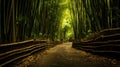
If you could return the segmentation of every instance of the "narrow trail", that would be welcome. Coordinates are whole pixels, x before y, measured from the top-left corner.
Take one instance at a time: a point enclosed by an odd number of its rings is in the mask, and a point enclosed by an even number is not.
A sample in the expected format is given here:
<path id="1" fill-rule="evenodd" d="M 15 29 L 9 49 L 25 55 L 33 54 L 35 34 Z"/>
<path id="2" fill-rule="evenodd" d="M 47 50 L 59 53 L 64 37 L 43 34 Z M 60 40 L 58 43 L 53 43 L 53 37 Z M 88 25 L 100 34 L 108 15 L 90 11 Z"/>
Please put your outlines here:
<path id="1" fill-rule="evenodd" d="M 36 55 L 32 55 L 30 56 L 22 62 L 15 67 L 23 67 L 23 65 L 27 65 L 27 67 L 120 67 L 120 61 L 118 61 L 114 59 L 110 59 L 103 57 L 91 54 L 81 50 L 79 50 L 72 48 L 72 43 L 70 42 L 62 44 L 61 44 L 47 50 L 42 53 L 37 53 Z"/>

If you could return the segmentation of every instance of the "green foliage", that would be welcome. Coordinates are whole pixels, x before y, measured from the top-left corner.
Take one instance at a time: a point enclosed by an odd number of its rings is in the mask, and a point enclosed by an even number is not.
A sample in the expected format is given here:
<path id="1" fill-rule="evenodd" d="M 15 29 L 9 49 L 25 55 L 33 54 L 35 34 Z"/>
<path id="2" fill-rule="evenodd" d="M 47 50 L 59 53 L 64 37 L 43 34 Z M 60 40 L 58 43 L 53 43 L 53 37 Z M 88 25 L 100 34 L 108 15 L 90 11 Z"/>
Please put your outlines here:
<path id="1" fill-rule="evenodd" d="M 92 33 L 94 33 L 107 28 L 120 27 L 120 24 L 118 23 L 119 21 L 118 22 L 119 14 L 119 9 L 120 7 L 118 6 L 119 2 L 119 0 L 114 1 L 112 0 L 69 0 L 71 1 L 69 5 L 69 7 L 71 11 L 72 15 L 72 19 L 73 23 L 72 24 L 74 32 L 74 38 L 77 40 L 81 39 Z M 114 10 L 113 7 L 117 7 L 118 10 Z"/>
<path id="2" fill-rule="evenodd" d="M 33 38 L 47 38 L 55 41 L 56 40 L 77 39 L 75 40 L 77 40 L 81 39 L 92 33 L 94 33 L 107 28 L 120 27 L 119 19 L 120 17 L 119 3 L 120 1 L 118 0 L 8 0 L 10 1 L 4 0 L 0 0 L 0 43 L 4 43 L 11 42 L 20 41 Z"/>

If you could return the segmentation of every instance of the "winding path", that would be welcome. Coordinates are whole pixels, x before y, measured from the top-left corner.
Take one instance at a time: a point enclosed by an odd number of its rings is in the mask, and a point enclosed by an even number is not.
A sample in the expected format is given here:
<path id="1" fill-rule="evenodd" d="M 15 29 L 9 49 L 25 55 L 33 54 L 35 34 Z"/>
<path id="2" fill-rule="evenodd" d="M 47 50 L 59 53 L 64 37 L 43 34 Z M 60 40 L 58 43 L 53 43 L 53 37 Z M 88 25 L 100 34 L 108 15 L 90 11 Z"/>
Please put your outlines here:
<path id="1" fill-rule="evenodd" d="M 28 60 L 24 60 L 24 63 L 20 63 L 23 65 L 25 64 L 26 65 L 27 63 L 27 67 L 120 67 L 120 61 L 118 61 L 114 59 L 110 59 L 103 57 L 91 54 L 81 50 L 79 50 L 72 48 L 72 43 L 70 42 L 62 44 L 61 44 L 47 50 L 42 53 L 38 53 L 35 55 L 31 55 L 33 56 L 28 57 L 29 61 L 30 61 L 32 62 L 28 62 Z M 17 66 L 20 67 L 20 66 L 22 67 L 21 65 Z"/>

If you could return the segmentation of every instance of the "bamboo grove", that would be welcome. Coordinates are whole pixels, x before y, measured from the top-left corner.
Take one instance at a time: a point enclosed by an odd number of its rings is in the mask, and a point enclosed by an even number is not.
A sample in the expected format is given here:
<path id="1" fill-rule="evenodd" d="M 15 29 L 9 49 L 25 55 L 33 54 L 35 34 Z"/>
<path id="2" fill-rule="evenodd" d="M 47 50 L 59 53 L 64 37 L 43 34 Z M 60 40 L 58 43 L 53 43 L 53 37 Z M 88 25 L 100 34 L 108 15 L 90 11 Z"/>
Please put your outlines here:
<path id="1" fill-rule="evenodd" d="M 118 0 L 71 0 L 70 5 L 70 9 L 72 13 L 73 21 L 72 23 L 74 31 L 74 36 L 76 40 L 79 40 L 86 37 L 88 35 L 92 33 L 99 32 L 101 30 L 111 28 L 115 28 L 120 27 L 120 23 L 119 21 L 120 15 L 119 17 L 120 13 L 120 4 L 119 6 L 120 1 Z"/>
<path id="2" fill-rule="evenodd" d="M 83 38 L 92 33 L 98 32 L 98 31 L 109 28 L 113 28 L 120 27 L 120 21 L 119 23 L 120 13 L 120 9 L 119 11 L 120 5 L 119 6 L 120 1 L 118 0 L 0 0 L 0 43 L 7 43 L 12 42 L 21 41 L 34 38 L 44 38 L 54 40 L 52 41 L 59 40 L 63 40 L 71 38 L 72 39 L 79 40 Z M 68 19 L 69 21 L 65 21 L 71 26 L 67 26 L 67 25 L 62 28 L 64 22 L 62 21 L 65 17 L 63 17 L 69 14 L 66 14 L 62 15 L 67 8 L 69 12 L 70 11 L 69 15 L 70 17 L 66 17 L 66 20 Z M 68 32 L 72 34 L 68 37 L 70 38 L 66 37 L 66 33 L 67 34 L 69 29 L 72 29 Z"/>
<path id="3" fill-rule="evenodd" d="M 58 10 L 59 5 L 57 4 L 59 3 L 58 0 L 8 0 L 10 1 L 4 0 L 0 0 L 1 2 L 0 1 L 1 8 L 0 12 L 1 16 L 0 29 L 1 33 L 0 31 L 0 41 L 3 43 L 9 42 L 22 41 L 24 40 L 33 38 L 42 36 L 44 38 L 49 38 L 49 36 L 52 40 L 55 36 L 56 34 L 56 32 L 58 29 L 58 24 L 59 24 L 57 19 L 60 17 L 56 17 L 59 15 Z"/>

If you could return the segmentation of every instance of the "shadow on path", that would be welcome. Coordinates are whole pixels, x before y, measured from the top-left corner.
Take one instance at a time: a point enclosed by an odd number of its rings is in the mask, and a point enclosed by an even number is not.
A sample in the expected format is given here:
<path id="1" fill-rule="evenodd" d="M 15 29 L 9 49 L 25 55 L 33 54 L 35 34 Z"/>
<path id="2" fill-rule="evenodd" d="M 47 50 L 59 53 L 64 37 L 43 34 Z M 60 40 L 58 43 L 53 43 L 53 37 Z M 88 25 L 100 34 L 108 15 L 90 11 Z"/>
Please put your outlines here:
<path id="1" fill-rule="evenodd" d="M 27 65 L 27 67 L 120 67 L 120 61 L 118 61 L 114 59 L 109 59 L 104 57 L 93 55 L 84 51 L 80 50 L 79 50 L 72 48 L 72 43 L 70 42 L 62 44 L 61 44 L 47 50 L 42 53 L 37 53 L 36 55 L 32 55 L 27 58 L 27 60 L 23 60 L 25 61 L 17 65 L 19 66 L 16 67 L 23 67 L 23 65 Z"/>

